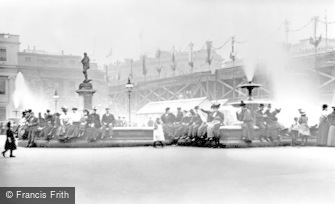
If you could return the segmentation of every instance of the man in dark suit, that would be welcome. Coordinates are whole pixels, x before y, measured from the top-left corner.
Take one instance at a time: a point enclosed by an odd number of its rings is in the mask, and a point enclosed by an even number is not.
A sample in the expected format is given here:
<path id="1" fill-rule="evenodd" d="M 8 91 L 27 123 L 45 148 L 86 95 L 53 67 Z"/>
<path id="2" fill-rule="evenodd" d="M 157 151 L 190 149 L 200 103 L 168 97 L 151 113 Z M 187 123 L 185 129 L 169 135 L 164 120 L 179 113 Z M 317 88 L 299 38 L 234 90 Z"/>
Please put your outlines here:
<path id="1" fill-rule="evenodd" d="M 161 117 L 161 119 L 163 123 L 163 129 L 164 133 L 171 137 L 173 136 L 174 130 L 174 123 L 176 120 L 176 118 L 174 114 L 170 112 L 170 108 L 168 106 L 165 110 L 165 112 Z"/>
<path id="2" fill-rule="evenodd" d="M 191 111 L 192 117 L 191 116 L 190 126 L 188 132 L 188 137 L 192 139 L 196 137 L 197 135 L 198 129 L 202 123 L 202 120 L 198 112 L 199 110 L 199 106 L 195 106 L 194 110 L 195 110 L 193 115 Z"/>
<path id="3" fill-rule="evenodd" d="M 95 107 L 94 106 L 93 111 L 89 116 L 89 120 L 87 121 L 91 122 L 89 123 L 94 125 L 92 126 L 98 129 L 102 128 L 101 127 L 100 118 L 99 114 L 96 113 L 97 108 Z"/>
<path id="4" fill-rule="evenodd" d="M 110 113 L 109 112 L 109 108 L 106 108 L 106 113 L 103 115 L 102 120 L 102 138 L 107 138 L 107 137 L 111 138 L 113 135 L 113 128 L 115 121 L 114 115 Z"/>

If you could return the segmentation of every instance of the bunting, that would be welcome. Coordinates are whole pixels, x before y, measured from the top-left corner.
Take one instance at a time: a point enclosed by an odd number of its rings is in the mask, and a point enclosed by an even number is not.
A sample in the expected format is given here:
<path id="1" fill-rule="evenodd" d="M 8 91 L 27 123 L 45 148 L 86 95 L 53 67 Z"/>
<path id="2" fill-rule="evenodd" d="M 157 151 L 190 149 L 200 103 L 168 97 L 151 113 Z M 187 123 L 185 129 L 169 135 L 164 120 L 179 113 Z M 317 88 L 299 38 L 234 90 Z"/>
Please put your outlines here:
<path id="1" fill-rule="evenodd" d="M 193 44 L 192 41 L 189 45 L 189 52 L 188 59 L 189 57 L 188 61 L 189 59 L 188 63 L 191 68 L 193 68 L 194 64 L 193 55 Z"/>
<path id="2" fill-rule="evenodd" d="M 207 51 L 206 64 L 207 62 L 210 66 L 211 65 L 212 59 L 213 57 L 211 52 L 212 50 L 212 41 L 207 41 L 206 43 L 207 47 Z"/>

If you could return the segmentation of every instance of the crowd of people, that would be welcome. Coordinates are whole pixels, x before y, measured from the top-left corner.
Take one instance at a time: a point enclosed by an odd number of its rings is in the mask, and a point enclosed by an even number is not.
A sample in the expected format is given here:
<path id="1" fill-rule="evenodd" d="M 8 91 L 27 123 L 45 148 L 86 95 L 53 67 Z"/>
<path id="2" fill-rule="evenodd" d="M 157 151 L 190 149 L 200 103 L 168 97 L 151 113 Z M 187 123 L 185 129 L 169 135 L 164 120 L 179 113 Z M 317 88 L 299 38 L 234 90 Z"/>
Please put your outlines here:
<path id="1" fill-rule="evenodd" d="M 32 147 L 36 138 L 47 140 L 55 139 L 64 142 L 70 141 L 72 139 L 77 138 L 92 141 L 99 139 L 107 139 L 113 137 L 113 127 L 124 127 L 128 125 L 125 118 L 118 117 L 117 119 L 109 112 L 109 108 L 106 108 L 102 117 L 96 112 L 98 108 L 94 108 L 91 113 L 87 110 L 83 110 L 81 114 L 76 107 L 72 108 L 71 113 L 66 106 L 61 108 L 62 112 L 51 114 L 49 109 L 42 115 L 40 112 L 37 117 L 31 109 L 27 110 L 22 113 L 22 117 L 16 130 L 18 135 L 19 139 L 27 139 L 28 141 L 27 147 Z"/>
<path id="2" fill-rule="evenodd" d="M 18 126 L 14 132 L 18 135 L 19 139 L 28 139 L 27 147 L 33 147 L 36 138 L 43 139 L 48 141 L 54 139 L 62 142 L 66 142 L 76 138 L 92 141 L 99 139 L 107 139 L 113 137 L 113 127 L 121 127 L 128 126 L 125 118 L 118 117 L 117 119 L 109 111 L 107 107 L 102 117 L 97 113 L 95 107 L 91 113 L 87 110 L 83 110 L 81 114 L 74 106 L 71 113 L 67 107 L 62 107 L 62 112 L 51 114 L 48 109 L 43 115 L 40 112 L 37 117 L 32 110 L 27 110 L 22 113 L 22 117 Z M 297 141 L 301 140 L 300 145 L 305 146 L 310 136 L 318 129 L 317 138 L 317 144 L 320 146 L 335 146 L 335 107 L 332 107 L 333 111 L 330 113 L 326 104 L 322 105 L 322 113 L 320 117 L 319 125 L 309 126 L 308 122 L 308 118 L 305 111 L 301 109 L 298 110 L 300 116 L 294 117 L 292 125 L 286 129 L 278 120 L 277 115 L 281 112 L 281 108 L 272 110 L 271 103 L 265 108 L 264 104 L 260 104 L 258 109 L 254 114 L 242 100 L 239 106 L 242 108 L 236 112 L 236 119 L 241 122 L 241 139 L 247 143 L 252 143 L 252 140 L 257 139 L 261 142 L 280 142 L 280 134 L 292 137 L 292 146 L 297 145 Z M 220 104 L 213 104 L 210 110 L 205 110 L 196 106 L 188 111 L 177 107 L 177 115 L 173 114 L 168 106 L 164 114 L 154 120 L 150 118 L 147 125 L 154 128 L 153 140 L 155 148 L 157 143 L 163 146 L 163 141 L 167 138 L 171 139 L 173 144 L 177 145 L 179 140 L 183 139 L 184 141 L 196 144 L 203 144 L 208 141 L 213 142 L 218 146 L 220 138 L 220 126 L 224 125 L 224 114 L 219 111 Z M 259 134 L 255 134 L 255 127 L 258 127 Z M 11 126 L 7 123 L 7 133 Z M 205 114 L 208 117 L 200 117 Z"/>
<path id="3" fill-rule="evenodd" d="M 163 134 L 172 139 L 172 144 L 177 145 L 179 140 L 182 139 L 197 143 L 205 141 L 214 141 L 218 142 L 220 137 L 219 132 L 219 127 L 223 124 L 224 118 L 224 114 L 219 111 L 220 104 L 213 104 L 210 111 L 199 108 L 199 106 L 195 106 L 194 109 L 190 109 L 189 111 L 185 110 L 182 111 L 180 107 L 177 108 L 177 114 L 175 115 L 171 112 L 169 107 L 165 108 L 165 113 L 159 118 L 156 119 L 155 126 L 155 136 Z M 207 115 L 207 120 L 204 122 L 200 115 L 200 111 Z M 164 131 L 160 131 L 161 128 Z M 163 138 L 161 135 L 159 138 Z M 162 126 L 162 128 L 159 127 Z"/>
<path id="4" fill-rule="evenodd" d="M 272 109 L 271 103 L 265 108 L 265 104 L 259 104 L 258 110 L 253 114 L 242 100 L 239 105 L 241 109 L 235 113 L 238 121 L 241 121 L 241 139 L 247 143 L 252 143 L 252 140 L 257 139 L 261 142 L 275 142 L 280 143 L 281 136 L 288 136 L 292 138 L 291 146 L 295 146 L 300 139 L 300 146 L 305 146 L 313 132 L 317 137 L 317 144 L 320 146 L 335 146 L 335 106 L 333 112 L 329 114 L 327 105 L 323 105 L 319 124 L 312 126 L 308 125 L 308 118 L 305 111 L 301 109 L 298 110 L 299 116 L 295 117 L 292 125 L 288 128 L 284 127 L 278 120 L 278 115 L 282 110 L 278 108 Z M 165 112 L 161 117 L 156 119 L 155 128 L 158 132 L 154 135 L 164 134 L 166 137 L 172 138 L 173 144 L 178 144 L 179 139 L 196 144 L 203 144 L 207 141 L 213 141 L 218 144 L 220 136 L 220 126 L 224 125 L 224 114 L 219 111 L 220 104 L 212 104 L 210 112 L 196 106 L 188 111 L 177 108 L 177 114 L 175 115 L 171 112 L 169 107 L 166 108 Z M 203 120 L 200 116 L 200 111 L 207 114 L 207 119 Z M 255 126 L 258 129 L 259 133 L 255 135 Z M 159 126 L 162 126 L 163 133 L 160 130 Z"/>

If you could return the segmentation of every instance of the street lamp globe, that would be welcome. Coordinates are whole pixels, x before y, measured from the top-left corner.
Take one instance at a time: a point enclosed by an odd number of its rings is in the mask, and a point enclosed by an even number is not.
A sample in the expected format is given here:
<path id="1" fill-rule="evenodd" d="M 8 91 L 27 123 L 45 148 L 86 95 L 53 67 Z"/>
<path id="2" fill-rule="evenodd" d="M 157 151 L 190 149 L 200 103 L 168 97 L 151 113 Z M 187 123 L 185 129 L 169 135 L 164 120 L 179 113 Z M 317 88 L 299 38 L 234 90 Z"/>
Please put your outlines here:
<path id="1" fill-rule="evenodd" d="M 55 92 L 53 96 L 53 98 L 55 102 L 55 114 L 57 111 L 57 101 L 59 98 L 59 96 L 56 89 Z"/>
<path id="2" fill-rule="evenodd" d="M 130 78 L 128 78 L 128 81 L 125 87 L 128 93 L 130 93 L 132 90 L 134 86 L 130 81 Z"/>
<path id="3" fill-rule="evenodd" d="M 55 94 L 53 96 L 54 101 L 55 100 L 59 99 L 59 94 L 58 96 L 57 90 L 55 90 Z"/>

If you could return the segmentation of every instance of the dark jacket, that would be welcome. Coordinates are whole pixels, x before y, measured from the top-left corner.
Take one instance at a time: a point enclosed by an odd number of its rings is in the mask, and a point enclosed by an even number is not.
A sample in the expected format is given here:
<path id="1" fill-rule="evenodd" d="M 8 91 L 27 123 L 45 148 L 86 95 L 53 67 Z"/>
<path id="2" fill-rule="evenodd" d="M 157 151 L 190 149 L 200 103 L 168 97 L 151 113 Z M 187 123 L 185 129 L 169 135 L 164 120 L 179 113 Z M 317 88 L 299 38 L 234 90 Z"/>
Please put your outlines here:
<path id="1" fill-rule="evenodd" d="M 99 114 L 93 113 L 89 115 L 88 123 L 90 124 L 94 123 L 94 127 L 96 128 L 100 128 L 101 127 L 100 118 Z"/>
<path id="2" fill-rule="evenodd" d="M 5 150 L 15 150 L 16 148 L 15 139 L 12 131 L 8 129 L 6 132 L 6 136 L 7 136 L 5 144 Z"/>
<path id="3" fill-rule="evenodd" d="M 215 116 L 214 118 L 214 113 L 216 112 L 208 111 L 202 109 L 200 109 L 208 115 L 207 120 L 207 122 L 211 122 L 215 119 L 220 121 L 220 123 L 223 123 L 224 119 L 224 114 L 219 111 L 217 111 Z"/>
<path id="4" fill-rule="evenodd" d="M 182 112 L 178 112 L 177 115 L 175 123 L 176 122 L 182 122 L 183 117 L 183 113 Z"/>
<path id="5" fill-rule="evenodd" d="M 104 114 L 102 118 L 102 122 L 103 126 L 105 122 L 106 123 L 108 127 L 109 124 L 113 124 L 114 127 L 115 119 L 113 114 L 109 114 L 107 117 L 107 114 Z"/>
<path id="6" fill-rule="evenodd" d="M 203 121 L 202 120 L 199 114 L 195 113 L 197 114 L 192 115 L 190 123 L 193 124 L 198 124 L 198 125 L 202 124 Z"/>
<path id="7" fill-rule="evenodd" d="M 176 118 L 174 114 L 170 113 L 166 114 L 163 114 L 161 117 L 161 121 L 162 119 L 163 124 L 172 123 L 174 123 L 176 120 Z"/>

